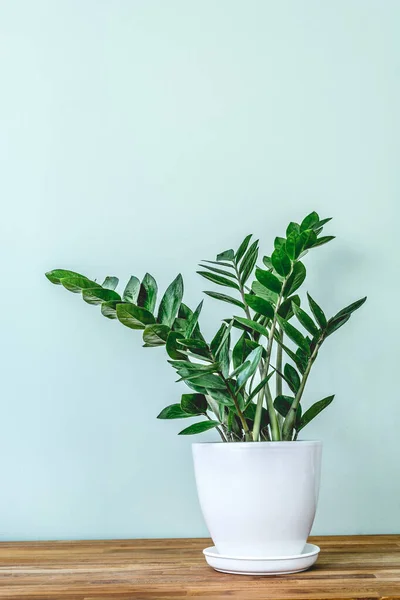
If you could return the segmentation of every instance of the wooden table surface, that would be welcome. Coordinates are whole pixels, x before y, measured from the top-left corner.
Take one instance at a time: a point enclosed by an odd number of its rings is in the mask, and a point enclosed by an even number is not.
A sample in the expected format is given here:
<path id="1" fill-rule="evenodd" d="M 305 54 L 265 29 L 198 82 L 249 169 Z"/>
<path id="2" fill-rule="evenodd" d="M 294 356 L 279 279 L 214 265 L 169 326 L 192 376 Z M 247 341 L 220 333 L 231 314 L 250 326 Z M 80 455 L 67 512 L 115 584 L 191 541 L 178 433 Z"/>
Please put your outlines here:
<path id="1" fill-rule="evenodd" d="M 339 599 L 400 598 L 400 536 L 382 535 L 378 536 L 351 536 L 315 537 L 310 539 L 321 547 L 321 553 L 315 566 L 308 571 L 298 574 L 269 577 L 229 575 L 216 572 L 206 564 L 201 551 L 212 543 L 207 539 L 184 539 L 53 542 L 0 543 L 0 598 L 49 600 L 62 599 L 74 600 L 135 599 L 178 599 L 190 597 L 214 600 L 222 598 L 259 599 Z"/>

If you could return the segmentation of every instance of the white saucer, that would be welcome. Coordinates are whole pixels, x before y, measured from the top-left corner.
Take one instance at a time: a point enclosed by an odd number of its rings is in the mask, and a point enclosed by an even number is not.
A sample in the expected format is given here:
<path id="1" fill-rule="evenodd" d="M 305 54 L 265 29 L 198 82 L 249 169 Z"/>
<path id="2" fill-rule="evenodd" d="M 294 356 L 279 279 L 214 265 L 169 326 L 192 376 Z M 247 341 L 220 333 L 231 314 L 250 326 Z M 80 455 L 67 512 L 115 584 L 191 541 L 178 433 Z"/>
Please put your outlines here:
<path id="1" fill-rule="evenodd" d="M 266 558 L 258 557 L 251 558 L 227 556 L 219 554 L 215 547 L 210 547 L 203 550 L 207 563 L 216 570 L 225 573 L 247 575 L 260 575 L 264 576 L 273 575 L 279 575 L 300 572 L 306 570 L 314 564 L 317 560 L 320 549 L 317 545 L 307 543 L 302 553 L 298 555 L 282 557 L 270 557 Z"/>

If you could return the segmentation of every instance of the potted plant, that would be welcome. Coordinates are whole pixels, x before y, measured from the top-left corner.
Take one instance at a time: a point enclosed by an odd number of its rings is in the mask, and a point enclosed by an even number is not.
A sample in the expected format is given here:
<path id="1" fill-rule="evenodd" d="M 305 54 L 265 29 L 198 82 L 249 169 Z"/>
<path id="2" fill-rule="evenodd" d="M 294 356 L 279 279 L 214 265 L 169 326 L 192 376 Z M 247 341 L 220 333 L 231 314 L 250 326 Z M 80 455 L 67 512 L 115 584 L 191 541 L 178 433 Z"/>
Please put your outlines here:
<path id="1" fill-rule="evenodd" d="M 183 283 L 181 274 L 168 286 L 156 310 L 157 282 L 148 272 L 141 281 L 135 276 L 131 277 L 121 295 L 116 290 L 118 278 L 107 276 L 102 284 L 73 271 L 58 269 L 45 273 L 48 279 L 74 293 L 80 293 L 87 304 L 99 305 L 104 317 L 118 320 L 128 328 L 142 330 L 145 347 L 165 346 L 169 363 L 189 389 L 179 402 L 168 406 L 157 416 L 161 419 L 196 418 L 196 422 L 184 428 L 179 435 L 192 435 L 215 429 L 221 439 L 219 443 L 192 444 L 198 493 L 204 516 L 218 553 L 227 557 L 254 558 L 292 557 L 302 553 L 315 516 L 319 485 L 321 443 L 317 441 L 299 441 L 298 437 L 308 423 L 332 402 L 334 395 L 329 395 L 303 410 L 306 384 L 321 347 L 330 336 L 345 324 L 367 298 L 357 300 L 329 318 L 310 294 L 301 299 L 299 291 L 306 278 L 306 267 L 303 260 L 309 252 L 331 241 L 335 237 L 322 235 L 323 228 L 331 219 L 322 219 L 313 211 L 301 223 L 291 222 L 286 229 L 286 236 L 275 238 L 273 252 L 259 261 L 258 241 L 248 235 L 236 250 L 228 249 L 212 260 L 203 260 L 198 273 L 210 282 L 226 289 L 224 294 L 216 290 L 205 291 L 205 295 L 231 305 L 233 315 L 224 320 L 210 343 L 203 337 L 199 323 L 203 301 L 193 310 L 183 303 Z"/>

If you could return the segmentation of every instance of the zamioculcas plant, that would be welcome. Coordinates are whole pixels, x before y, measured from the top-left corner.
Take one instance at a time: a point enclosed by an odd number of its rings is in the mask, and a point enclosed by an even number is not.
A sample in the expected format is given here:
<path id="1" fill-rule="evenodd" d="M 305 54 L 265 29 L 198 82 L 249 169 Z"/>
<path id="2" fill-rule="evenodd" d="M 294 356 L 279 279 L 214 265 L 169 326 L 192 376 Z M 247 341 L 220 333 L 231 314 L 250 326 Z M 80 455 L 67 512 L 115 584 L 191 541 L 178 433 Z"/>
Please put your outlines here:
<path id="1" fill-rule="evenodd" d="M 48 279 L 72 292 L 81 294 L 86 303 L 100 306 L 102 315 L 110 319 L 116 319 L 131 329 L 143 330 L 144 347 L 165 346 L 171 366 L 177 371 L 178 381 L 184 381 L 190 390 L 181 397 L 181 402 L 166 407 L 157 417 L 163 419 L 198 417 L 203 418 L 181 431 L 182 435 L 195 434 L 216 428 L 222 440 L 227 442 L 296 440 L 300 431 L 333 401 L 334 396 L 330 395 L 316 402 L 304 412 L 302 408 L 306 384 L 321 347 L 328 338 L 350 319 L 352 313 L 364 303 L 366 298 L 359 299 L 329 318 L 309 293 L 303 305 L 298 293 L 307 275 L 303 260 L 309 252 L 333 240 L 334 236 L 321 236 L 325 224 L 332 219 L 322 219 L 313 211 L 299 224 L 291 221 L 286 230 L 286 237 L 275 237 L 273 252 L 257 264 L 259 253 L 258 242 L 248 235 L 236 250 L 227 250 L 218 255 L 215 261 L 203 260 L 198 273 L 205 279 L 227 289 L 227 293 L 204 291 L 207 296 L 231 304 L 235 314 L 224 320 L 212 340 L 208 343 L 203 337 L 199 324 L 202 302 L 192 311 L 183 301 L 183 280 L 179 274 L 163 294 L 157 310 L 157 283 L 149 273 L 140 281 L 136 276 L 131 276 L 121 296 L 117 291 L 118 277 L 107 277 L 102 284 L 70 270 L 56 269 L 45 274 Z"/>

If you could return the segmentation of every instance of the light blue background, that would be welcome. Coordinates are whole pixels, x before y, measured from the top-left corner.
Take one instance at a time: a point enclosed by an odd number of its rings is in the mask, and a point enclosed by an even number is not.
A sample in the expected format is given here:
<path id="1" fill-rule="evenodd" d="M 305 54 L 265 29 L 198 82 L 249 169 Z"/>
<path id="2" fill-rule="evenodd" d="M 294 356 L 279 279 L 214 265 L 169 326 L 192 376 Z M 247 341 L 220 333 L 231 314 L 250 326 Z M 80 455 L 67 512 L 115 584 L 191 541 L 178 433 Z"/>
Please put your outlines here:
<path id="1" fill-rule="evenodd" d="M 366 293 L 369 303 L 324 347 L 307 392 L 310 402 L 335 392 L 335 403 L 308 428 L 307 437 L 324 440 L 323 481 L 314 533 L 372 533 L 400 531 L 399 276 L 399 143 L 400 3 L 396 0 L 279 0 L 160 0 L 3 0 L 0 4 L 0 115 L 2 286 L 1 300 L 0 539 L 198 536 L 207 534 L 196 498 L 190 451 L 192 439 L 176 437 L 183 423 L 156 421 L 159 409 L 179 399 L 179 387 L 161 349 L 142 349 L 140 334 L 101 317 L 98 310 L 44 279 L 43 272 L 56 267 L 75 269 L 93 278 L 116 274 L 123 280 L 150 270 L 163 288 L 181 271 L 185 279 L 187 303 L 196 305 L 207 286 L 195 272 L 198 261 L 239 243 L 248 232 L 255 232 L 265 253 L 290 219 L 299 220 L 312 209 L 335 219 L 329 229 L 338 239 L 308 258 L 308 288 L 331 314 Z M 203 327 L 209 337 L 230 308 L 208 298 L 204 306 Z"/>

